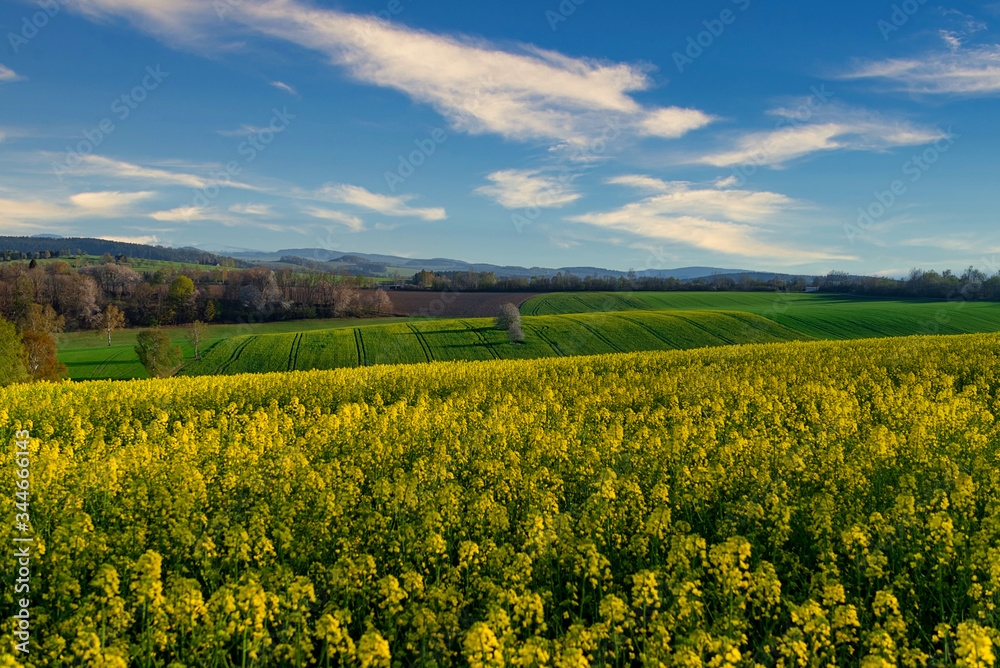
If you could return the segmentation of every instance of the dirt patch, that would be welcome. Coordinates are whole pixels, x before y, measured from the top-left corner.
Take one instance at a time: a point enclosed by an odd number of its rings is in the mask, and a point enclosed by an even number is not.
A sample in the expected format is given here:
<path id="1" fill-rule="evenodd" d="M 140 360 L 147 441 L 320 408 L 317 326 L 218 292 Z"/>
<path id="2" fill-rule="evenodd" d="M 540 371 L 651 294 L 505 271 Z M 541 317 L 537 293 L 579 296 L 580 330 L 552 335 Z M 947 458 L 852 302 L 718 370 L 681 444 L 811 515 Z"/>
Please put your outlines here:
<path id="1" fill-rule="evenodd" d="M 392 311 L 395 315 L 404 316 L 473 317 L 494 317 L 502 304 L 510 302 L 518 306 L 539 293 L 518 292 L 514 293 L 482 292 L 435 292 L 394 290 L 388 292 L 392 302 Z"/>

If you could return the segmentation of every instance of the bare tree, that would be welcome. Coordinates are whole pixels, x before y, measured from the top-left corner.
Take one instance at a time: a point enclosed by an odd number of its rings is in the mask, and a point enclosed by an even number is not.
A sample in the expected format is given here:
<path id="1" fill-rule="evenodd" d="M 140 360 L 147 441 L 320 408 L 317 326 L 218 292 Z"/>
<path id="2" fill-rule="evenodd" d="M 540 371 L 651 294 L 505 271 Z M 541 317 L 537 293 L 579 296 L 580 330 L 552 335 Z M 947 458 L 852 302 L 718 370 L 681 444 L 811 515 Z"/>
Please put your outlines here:
<path id="1" fill-rule="evenodd" d="M 374 291 L 373 300 L 373 304 L 376 314 L 381 315 L 384 313 L 392 313 L 393 305 L 389 294 L 384 290 L 378 289 Z"/>
<path id="2" fill-rule="evenodd" d="M 206 329 L 204 323 L 199 320 L 195 320 L 190 326 L 187 337 L 194 350 L 194 358 L 200 358 L 199 347 L 204 341 L 206 334 Z"/>

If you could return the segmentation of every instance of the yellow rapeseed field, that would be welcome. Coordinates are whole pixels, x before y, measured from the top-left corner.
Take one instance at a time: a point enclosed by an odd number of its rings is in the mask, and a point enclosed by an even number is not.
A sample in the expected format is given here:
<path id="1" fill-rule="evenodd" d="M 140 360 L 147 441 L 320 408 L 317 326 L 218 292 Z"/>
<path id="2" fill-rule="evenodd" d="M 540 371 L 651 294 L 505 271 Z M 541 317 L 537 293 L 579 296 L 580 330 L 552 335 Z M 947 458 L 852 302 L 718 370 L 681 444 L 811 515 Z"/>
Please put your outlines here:
<path id="1" fill-rule="evenodd" d="M 782 344 L 515 362 L 453 363 L 277 374 L 11 387 L 0 391 L 5 526 L 0 530 L 3 620 L 0 666 L 636 666 L 993 666 L 1000 642 L 1000 387 L 1000 335 Z M 15 431 L 30 429 L 32 551 L 30 655 L 14 651 L 15 492 Z"/>

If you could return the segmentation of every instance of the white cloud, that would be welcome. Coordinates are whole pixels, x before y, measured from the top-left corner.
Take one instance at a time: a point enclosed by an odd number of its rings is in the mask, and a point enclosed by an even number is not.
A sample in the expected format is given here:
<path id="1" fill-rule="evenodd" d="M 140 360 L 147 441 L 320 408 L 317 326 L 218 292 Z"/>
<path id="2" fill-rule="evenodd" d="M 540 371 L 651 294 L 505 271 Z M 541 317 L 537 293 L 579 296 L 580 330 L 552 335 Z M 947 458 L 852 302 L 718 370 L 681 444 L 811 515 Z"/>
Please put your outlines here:
<path id="1" fill-rule="evenodd" d="M 189 173 L 170 171 L 154 167 L 148 167 L 95 155 L 82 156 L 80 165 L 69 170 L 67 174 L 72 176 L 81 175 L 93 175 L 141 181 L 157 186 L 175 185 L 201 189 L 213 184 L 248 190 L 259 190 L 258 188 L 231 179 L 218 184 L 213 180 Z"/>
<path id="2" fill-rule="evenodd" d="M 148 215 L 154 219 L 161 221 L 183 221 L 187 222 L 197 220 L 209 220 L 218 219 L 207 208 L 192 206 L 180 207 L 169 210 L 154 212 Z"/>
<path id="3" fill-rule="evenodd" d="M 639 134 L 674 138 L 711 122 L 711 117 L 695 109 L 643 107 L 630 94 L 653 87 L 646 67 L 571 57 L 528 45 L 503 47 L 469 37 L 435 34 L 365 16 L 312 6 L 293 0 L 244 0 L 238 9 L 226 13 L 227 25 L 240 23 L 249 30 L 275 37 L 325 55 L 332 63 L 347 69 L 356 80 L 400 91 L 415 100 L 432 106 L 458 129 L 474 134 L 491 133 L 515 140 L 542 141 L 579 146 L 600 135 L 611 121 Z M 213 4 L 187 0 L 165 3 L 148 0 L 80 0 L 81 10 L 92 17 L 126 16 L 141 28 L 176 42 L 197 46 L 226 39 L 192 30 L 194 26 L 219 26 Z"/>
<path id="4" fill-rule="evenodd" d="M 660 214 L 668 214 L 716 217 L 742 222 L 763 221 L 784 211 L 797 208 L 802 208 L 802 204 L 784 195 L 767 191 L 721 190 L 714 188 L 696 188 L 687 182 L 668 182 L 642 175 L 629 175 L 611 178 L 608 183 L 628 186 L 657 194 L 642 201 L 642 208 L 647 211 L 654 210 Z"/>
<path id="5" fill-rule="evenodd" d="M 943 236 L 907 239 L 899 241 L 900 246 L 925 247 L 936 249 L 976 254 L 987 254 L 1000 252 L 1000 246 L 994 245 L 989 242 L 980 235 L 973 236 L 969 235 L 961 235 L 957 236 Z"/>
<path id="6" fill-rule="evenodd" d="M 513 169 L 493 172 L 486 177 L 493 185 L 478 187 L 475 192 L 489 197 L 504 207 L 510 209 L 533 207 L 548 208 L 559 208 L 577 200 L 583 196 L 574 191 L 569 183 L 570 179 L 561 179 L 543 174 L 538 170 L 518 170 Z"/>
<path id="7" fill-rule="evenodd" d="M 229 207 L 229 211 L 234 213 L 263 216 L 268 216 L 275 215 L 270 205 L 262 204 L 234 204 Z"/>
<path id="8" fill-rule="evenodd" d="M 318 200 L 351 205 L 371 210 L 389 216 L 413 216 L 429 221 L 443 220 L 447 217 L 444 208 L 421 208 L 411 207 L 407 203 L 414 196 L 389 196 L 373 193 L 362 187 L 345 184 L 327 184 L 310 197 Z"/>
<path id="9" fill-rule="evenodd" d="M 0 63 L 0 83 L 9 83 L 25 79 L 9 68 Z"/>
<path id="10" fill-rule="evenodd" d="M 311 207 L 303 209 L 303 213 L 315 218 L 335 222 L 345 226 L 356 232 L 364 231 L 364 224 L 361 218 L 343 212 L 317 207 Z"/>
<path id="11" fill-rule="evenodd" d="M 651 193 L 660 193 L 673 191 L 691 184 L 687 182 L 667 182 L 650 176 L 634 175 L 621 175 L 607 179 L 607 183 L 613 185 L 620 185 Z"/>
<path id="12" fill-rule="evenodd" d="M 766 227 L 777 216 L 801 205 L 792 199 L 778 193 L 698 188 L 683 182 L 667 182 L 649 177 L 632 175 L 614 178 L 611 182 L 658 193 L 612 211 L 591 213 L 567 218 L 567 220 L 606 229 L 625 232 L 652 240 L 667 240 L 709 251 L 761 259 L 792 265 L 821 260 L 853 258 L 826 251 L 799 248 L 769 239 L 774 233 Z"/>
<path id="13" fill-rule="evenodd" d="M 156 168 L 150 168 L 95 155 L 83 156 L 79 170 L 88 174 L 97 174 L 105 176 L 139 180 L 166 185 L 180 185 L 195 188 L 203 188 L 208 182 L 200 176 L 189 174 L 173 172 Z"/>
<path id="14" fill-rule="evenodd" d="M 705 126 L 713 122 L 715 118 L 697 110 L 672 107 L 652 111 L 639 121 L 639 129 L 641 134 L 666 138 L 675 138 L 680 137 L 689 132 Z"/>
<path id="15" fill-rule="evenodd" d="M 769 114 L 778 118 L 775 129 L 748 133 L 733 139 L 734 148 L 710 153 L 696 157 L 692 162 L 720 167 L 751 164 L 779 167 L 790 161 L 818 152 L 838 150 L 869 151 L 883 151 L 893 147 L 921 145 L 947 137 L 947 133 L 900 119 L 895 119 L 873 112 L 830 103 L 810 113 L 809 122 L 801 122 L 800 111 L 781 108 L 771 110 Z"/>
<path id="16" fill-rule="evenodd" d="M 105 192 L 85 192 L 72 195 L 67 198 L 23 199 L 0 198 L 0 226 L 4 229 L 17 229 L 40 228 L 46 231 L 66 230 L 69 223 L 77 220 L 100 217 L 106 219 L 136 215 L 133 205 L 155 195 L 155 192 L 129 192 L 107 191 Z"/>
<path id="17" fill-rule="evenodd" d="M 216 133 L 222 136 L 229 137 L 236 137 L 256 135 L 266 132 L 272 132 L 270 129 L 264 126 L 255 126 L 244 124 L 234 130 L 217 130 Z"/>
<path id="18" fill-rule="evenodd" d="M 48 201 L 38 200 L 19 200 L 0 198 L 0 220 L 6 224 L 28 220 L 48 220 L 55 221 L 64 220 L 71 216 L 68 208 Z"/>
<path id="19" fill-rule="evenodd" d="M 886 81 L 897 91 L 927 94 L 992 95 L 1000 94 L 1000 44 L 991 44 L 965 49 L 961 49 L 962 40 L 951 34 L 946 41 L 949 45 L 949 50 L 929 53 L 919 58 L 891 59 L 861 63 L 852 71 L 842 75 L 843 79 L 878 79 Z"/>
<path id="20" fill-rule="evenodd" d="M 133 236 L 105 235 L 101 235 L 96 238 L 125 243 L 142 244 L 157 244 L 159 241 L 157 235 Z"/>
<path id="21" fill-rule="evenodd" d="M 104 191 L 100 192 L 86 192 L 73 195 L 68 199 L 75 206 L 93 213 L 98 213 L 106 215 L 128 210 L 136 203 L 156 195 L 156 193 L 151 191 L 131 192 Z"/>
<path id="22" fill-rule="evenodd" d="M 288 93 L 294 96 L 298 97 L 299 95 L 296 89 L 290 85 L 280 81 L 271 81 L 270 85 L 278 89 Z"/>

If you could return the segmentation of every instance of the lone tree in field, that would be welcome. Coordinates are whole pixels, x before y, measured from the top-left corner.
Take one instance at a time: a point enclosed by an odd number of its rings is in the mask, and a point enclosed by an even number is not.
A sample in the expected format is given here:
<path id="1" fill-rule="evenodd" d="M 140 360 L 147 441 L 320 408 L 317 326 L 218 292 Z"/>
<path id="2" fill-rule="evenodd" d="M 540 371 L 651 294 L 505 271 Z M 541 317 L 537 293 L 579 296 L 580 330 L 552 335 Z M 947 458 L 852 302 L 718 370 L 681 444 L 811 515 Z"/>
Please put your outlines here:
<path id="1" fill-rule="evenodd" d="M 144 330 L 138 333 L 135 350 L 141 362 L 149 374 L 154 377 L 164 377 L 170 374 L 180 363 L 182 359 L 181 347 L 173 344 L 168 333 L 160 328 Z"/>
<path id="2" fill-rule="evenodd" d="M 122 329 L 125 324 L 125 316 L 117 307 L 109 304 L 104 311 L 97 317 L 100 327 L 107 335 L 108 347 L 112 345 L 111 335 L 115 331 Z"/>
<path id="3" fill-rule="evenodd" d="M 519 309 L 517 306 L 511 303 L 505 303 L 500 308 L 497 316 L 495 322 L 497 329 L 506 330 L 511 341 L 514 342 L 520 342 L 524 340 L 525 336 L 522 327 Z"/>
<path id="4" fill-rule="evenodd" d="M 204 341 L 206 332 L 204 323 L 199 320 L 195 320 L 190 326 L 187 337 L 188 342 L 191 344 L 194 350 L 194 358 L 200 358 L 199 347 Z"/>

